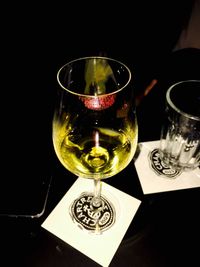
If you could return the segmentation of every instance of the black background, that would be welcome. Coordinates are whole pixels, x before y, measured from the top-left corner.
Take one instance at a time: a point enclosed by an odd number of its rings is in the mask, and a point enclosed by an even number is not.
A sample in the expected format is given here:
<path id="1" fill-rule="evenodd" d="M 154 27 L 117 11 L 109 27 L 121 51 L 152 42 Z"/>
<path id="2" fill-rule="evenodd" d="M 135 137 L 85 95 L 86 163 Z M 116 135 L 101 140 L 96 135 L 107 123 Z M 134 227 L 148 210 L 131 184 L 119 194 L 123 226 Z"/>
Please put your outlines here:
<path id="1" fill-rule="evenodd" d="M 49 174 L 53 177 L 45 213 L 39 219 L 0 217 L 1 250 L 1 260 L 6 267 L 15 264 L 22 266 L 98 266 L 97 264 L 52 235 L 41 229 L 40 225 L 74 181 L 75 177 L 61 167 L 53 152 L 51 137 L 51 122 L 55 96 L 56 83 L 56 72 L 60 66 L 75 57 L 100 54 L 114 57 L 128 64 L 132 71 L 135 82 L 135 93 L 141 92 L 152 78 L 159 77 L 159 82 L 155 90 L 149 95 L 138 109 L 139 131 L 139 141 L 146 141 L 159 139 L 160 124 L 162 116 L 158 114 L 158 109 L 162 110 L 163 93 L 170 82 L 183 77 L 187 77 L 188 73 L 184 67 L 180 69 L 174 66 L 181 66 L 187 57 L 194 70 L 189 77 L 200 77 L 196 65 L 192 63 L 197 60 L 196 51 L 173 54 L 172 50 L 177 41 L 181 30 L 186 24 L 193 1 L 168 1 L 156 3 L 157 1 L 144 1 L 129 3 L 115 3 L 101 2 L 97 3 L 91 2 L 68 2 L 64 4 L 56 2 L 43 4 L 34 2 L 21 4 L 17 2 L 2 6 L 1 41 L 1 142 L 1 180 L 8 179 L 12 189 L 22 173 L 31 177 L 35 166 L 37 170 Z M 141 200 L 142 204 L 131 225 L 110 266 L 155 266 L 163 267 L 182 265 L 197 266 L 200 261 L 198 252 L 199 234 L 199 205 L 200 195 L 199 188 L 151 195 L 143 195 L 133 163 L 125 170 L 115 177 L 108 179 L 109 183 Z M 3 192 L 9 197 L 10 192 Z M 169 72 L 172 65 L 174 71 Z M 10 202 L 14 200 L 10 194 Z"/>

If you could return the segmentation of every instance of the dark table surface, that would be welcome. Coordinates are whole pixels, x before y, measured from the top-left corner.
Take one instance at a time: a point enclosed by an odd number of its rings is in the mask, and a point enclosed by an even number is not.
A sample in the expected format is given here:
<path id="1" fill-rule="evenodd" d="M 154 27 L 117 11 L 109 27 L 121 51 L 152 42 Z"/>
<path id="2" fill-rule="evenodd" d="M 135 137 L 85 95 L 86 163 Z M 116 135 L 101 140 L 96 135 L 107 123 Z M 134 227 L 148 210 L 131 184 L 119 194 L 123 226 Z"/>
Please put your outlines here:
<path id="1" fill-rule="evenodd" d="M 199 216 L 200 188 L 196 188 L 144 195 L 133 163 L 129 165 L 126 169 L 114 177 L 107 179 L 106 182 L 142 201 L 140 206 L 117 251 L 112 260 L 110 267 L 119 266 L 145 266 L 149 267 L 162 266 L 198 266 L 200 263 L 199 248 L 198 244 L 200 239 L 200 220 Z M 99 266 L 98 264 L 84 255 L 41 227 L 42 223 L 77 178 L 60 166 L 59 162 L 55 159 L 52 174 L 52 179 L 45 212 L 38 218 L 16 218 L 0 217 L 1 245 L 1 258 L 2 266 L 46 266 L 50 267 L 56 266 L 60 267 L 65 266 Z"/>
<path id="2" fill-rule="evenodd" d="M 200 188 L 187 189 L 167 192 L 144 195 L 133 162 L 126 169 L 114 177 L 107 179 L 106 182 L 142 201 L 123 239 L 110 264 L 110 267 L 155 267 L 188 266 L 200 266 L 199 242 L 200 238 Z M 76 177 L 64 169 L 56 158 L 53 151 L 51 141 L 47 142 L 40 141 L 37 147 L 31 143 L 31 151 L 28 146 L 25 156 L 27 158 L 35 147 L 36 155 L 41 154 L 42 145 L 46 151 L 43 155 L 47 172 L 52 178 L 45 211 L 39 218 L 9 217 L 4 216 L 0 217 L 0 237 L 1 243 L 0 256 L 0 262 L 1 266 L 53 267 L 76 266 L 88 266 L 94 267 L 99 265 L 40 226 L 47 217 L 66 192 L 75 181 Z M 5 151 L 0 150 L 5 159 L 10 158 L 10 151 L 21 151 L 21 143 L 17 142 L 21 135 L 19 129 L 23 126 L 30 125 L 30 130 L 26 128 L 26 133 L 32 131 L 32 125 L 35 130 L 32 140 L 46 140 L 47 134 L 51 140 L 51 117 L 47 121 L 48 134 L 41 127 L 46 121 L 46 114 L 51 113 L 52 105 L 48 106 L 47 97 L 46 99 L 48 87 L 44 93 L 44 98 L 39 98 L 39 103 L 38 105 L 38 93 L 33 102 L 33 95 L 26 95 L 26 102 L 22 101 L 21 108 L 15 98 L 24 99 L 24 91 L 17 90 L 11 102 L 9 89 L 5 99 L 9 99 L 10 108 L 13 107 L 12 119 L 15 118 L 14 125 L 12 125 L 5 115 L 6 128 L 11 125 L 11 131 L 6 131 L 4 137 L 13 142 L 6 143 Z M 160 123 L 163 120 L 159 118 L 158 106 L 162 109 L 162 101 L 157 101 L 164 98 L 155 91 L 155 97 L 151 94 L 143 104 L 144 109 L 138 109 L 139 133 L 140 141 L 148 141 L 159 139 Z M 16 164 L 23 164 L 24 160 L 24 153 L 22 157 L 17 154 Z M 27 123 L 24 117 L 24 110 L 30 119 Z M 30 138 L 28 134 L 27 143 L 23 141 L 26 135 L 23 135 L 22 141 L 26 144 L 29 144 Z M 33 93 L 38 84 L 33 83 L 31 88 Z M 18 178 L 13 168 L 13 177 Z M 16 110 L 20 110 L 19 114 L 16 114 Z M 21 125 L 18 118 L 22 118 Z M 4 174 L 1 179 L 4 179 L 6 168 Z M 193 71 L 190 77 L 194 77 Z M 148 127 L 151 120 L 151 128 Z M 7 148 L 9 143 L 10 149 Z M 1 166 L 3 169 L 3 161 Z M 27 171 L 31 172 L 31 168 Z"/>

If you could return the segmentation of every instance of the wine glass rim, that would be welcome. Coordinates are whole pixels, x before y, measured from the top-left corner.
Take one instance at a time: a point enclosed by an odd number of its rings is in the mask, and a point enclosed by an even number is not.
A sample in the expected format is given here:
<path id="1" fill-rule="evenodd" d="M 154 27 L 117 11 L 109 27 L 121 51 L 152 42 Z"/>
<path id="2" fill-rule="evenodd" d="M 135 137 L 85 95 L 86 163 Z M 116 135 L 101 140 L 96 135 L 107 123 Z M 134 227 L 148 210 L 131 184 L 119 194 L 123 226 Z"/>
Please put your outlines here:
<path id="1" fill-rule="evenodd" d="M 84 57 L 80 57 L 72 60 L 68 62 L 61 66 L 57 73 L 57 80 L 60 86 L 65 90 L 71 93 L 72 94 L 80 96 L 85 97 L 85 96 L 93 98 L 107 96 L 115 94 L 122 90 L 130 83 L 132 76 L 132 74 L 128 66 L 124 63 L 116 59 L 110 57 L 104 56 L 88 56 Z M 107 60 L 118 63 L 118 64 L 122 66 L 126 69 L 128 74 L 128 78 L 125 84 L 116 90 L 113 91 L 113 92 L 101 94 L 96 96 L 91 94 L 78 93 L 71 90 L 64 86 L 60 81 L 59 77 L 60 73 L 66 66 L 79 61 L 85 60 L 88 59 L 102 59 Z"/>
<path id="2" fill-rule="evenodd" d="M 171 99 L 170 92 L 171 94 L 171 92 L 174 88 L 175 87 L 180 84 L 185 83 L 195 83 L 195 82 L 200 84 L 200 80 L 195 79 L 191 79 L 189 80 L 182 80 L 171 85 L 168 89 L 166 95 L 166 99 L 168 103 L 171 107 L 173 109 L 180 114 L 181 114 L 186 117 L 190 119 L 200 121 L 200 117 L 187 113 L 180 109 L 175 105 Z"/>

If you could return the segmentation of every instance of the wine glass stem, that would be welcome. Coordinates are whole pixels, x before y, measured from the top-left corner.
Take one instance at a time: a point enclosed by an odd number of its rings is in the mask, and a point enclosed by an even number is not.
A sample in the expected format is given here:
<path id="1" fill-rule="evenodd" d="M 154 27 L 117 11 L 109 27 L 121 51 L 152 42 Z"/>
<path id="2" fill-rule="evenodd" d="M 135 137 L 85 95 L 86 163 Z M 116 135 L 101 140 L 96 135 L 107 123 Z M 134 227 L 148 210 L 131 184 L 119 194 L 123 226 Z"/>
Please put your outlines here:
<path id="1" fill-rule="evenodd" d="M 100 207 L 102 203 L 101 196 L 101 190 L 102 184 L 100 179 L 94 179 L 94 196 L 92 200 L 92 205 L 96 208 Z"/>

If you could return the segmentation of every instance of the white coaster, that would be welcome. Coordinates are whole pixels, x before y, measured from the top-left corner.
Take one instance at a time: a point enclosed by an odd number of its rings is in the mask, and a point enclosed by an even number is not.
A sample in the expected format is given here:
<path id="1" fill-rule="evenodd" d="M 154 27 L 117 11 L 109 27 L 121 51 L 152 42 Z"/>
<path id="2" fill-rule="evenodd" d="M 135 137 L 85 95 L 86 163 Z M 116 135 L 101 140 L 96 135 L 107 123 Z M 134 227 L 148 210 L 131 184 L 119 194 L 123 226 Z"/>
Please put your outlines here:
<path id="1" fill-rule="evenodd" d="M 159 141 L 152 141 L 148 142 L 144 142 L 139 144 L 140 150 L 139 156 L 135 161 L 135 165 L 139 178 L 142 188 L 144 194 L 154 193 L 168 191 L 191 188 L 200 187 L 200 169 L 198 168 L 192 171 L 186 172 L 176 173 L 173 169 L 169 168 L 165 168 L 160 162 L 158 150 L 159 146 Z"/>
<path id="2" fill-rule="evenodd" d="M 105 267 L 109 266 L 109 265 L 129 226 L 140 205 L 141 201 L 103 182 L 102 183 L 102 195 L 113 201 L 114 198 L 113 206 L 116 206 L 116 219 L 115 223 L 101 234 L 92 234 L 79 228 L 72 220 L 69 213 L 69 208 L 73 201 L 83 192 L 93 192 L 94 188 L 93 180 L 81 178 L 78 178 L 54 209 L 42 224 L 42 227 L 72 246 L 81 252 L 101 265 Z"/>

